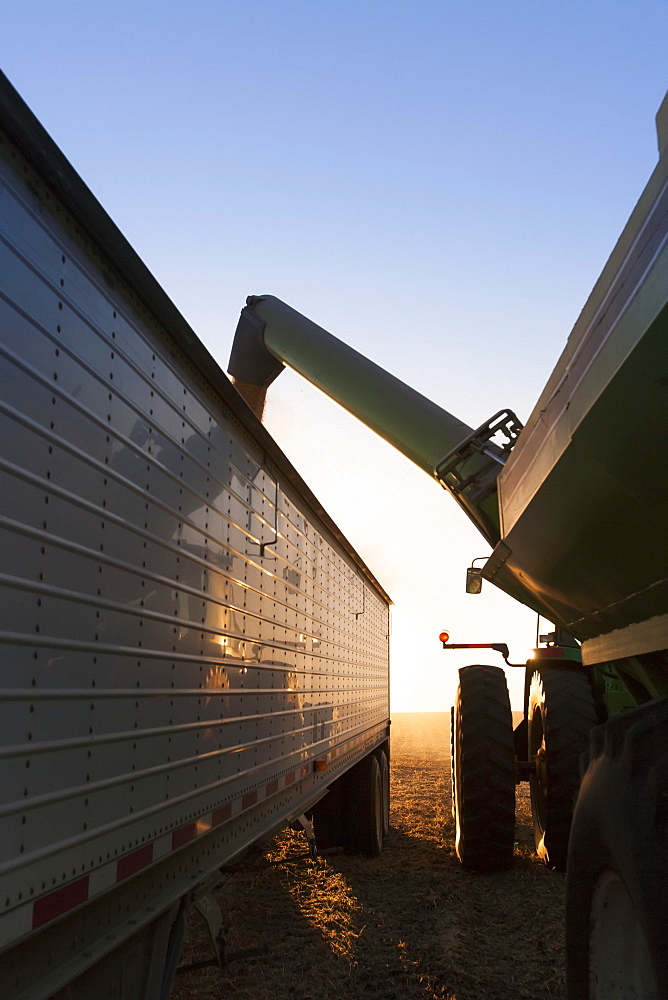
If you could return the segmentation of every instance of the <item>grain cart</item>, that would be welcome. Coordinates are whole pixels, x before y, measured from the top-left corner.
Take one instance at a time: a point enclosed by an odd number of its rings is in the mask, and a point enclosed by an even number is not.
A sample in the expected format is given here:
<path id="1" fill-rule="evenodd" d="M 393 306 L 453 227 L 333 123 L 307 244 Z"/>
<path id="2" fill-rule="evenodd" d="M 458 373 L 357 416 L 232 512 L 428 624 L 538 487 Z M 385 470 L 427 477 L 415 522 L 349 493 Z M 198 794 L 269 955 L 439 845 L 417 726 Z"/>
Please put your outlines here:
<path id="1" fill-rule="evenodd" d="M 0 504 L 1 670 L 0 725 L 0 995 L 3 1000 L 167 1000 L 191 902 L 220 924 L 207 893 L 253 848 L 293 821 L 306 829 L 314 854 L 313 823 L 326 842 L 376 855 L 387 830 L 388 760 L 388 597 L 4 76 L 0 80 Z"/>
<path id="2" fill-rule="evenodd" d="M 530 779 L 537 849 L 551 866 L 564 868 L 568 852 L 568 969 L 570 998 L 668 997 L 668 923 L 664 908 L 668 874 L 668 530 L 666 526 L 668 409 L 668 99 L 657 114 L 660 160 L 569 337 L 566 347 L 524 428 L 510 409 L 496 414 L 474 430 L 270 295 L 249 298 L 240 320 L 228 370 L 259 413 L 267 387 L 286 365 L 300 373 L 390 442 L 449 491 L 493 548 L 483 567 L 469 569 L 469 588 L 477 591 L 485 578 L 556 625 L 526 665 L 524 719 L 513 733 L 506 680 L 501 667 L 483 664 L 462 668 L 453 716 L 453 773 L 458 855 L 466 865 L 483 870 L 503 868 L 512 861 L 515 781 Z M 587 755 L 569 844 L 573 798 L 580 783 L 580 756 Z"/>

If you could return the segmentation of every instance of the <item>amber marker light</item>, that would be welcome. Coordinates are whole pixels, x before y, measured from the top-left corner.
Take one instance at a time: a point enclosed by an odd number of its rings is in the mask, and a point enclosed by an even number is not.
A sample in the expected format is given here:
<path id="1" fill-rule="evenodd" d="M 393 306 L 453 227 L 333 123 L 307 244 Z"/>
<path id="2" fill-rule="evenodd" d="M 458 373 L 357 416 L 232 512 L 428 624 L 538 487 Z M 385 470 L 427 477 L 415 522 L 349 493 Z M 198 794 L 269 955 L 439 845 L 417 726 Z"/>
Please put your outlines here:
<path id="1" fill-rule="evenodd" d="M 326 770 L 327 764 L 326 759 L 316 759 L 313 763 L 314 772 L 321 772 Z"/>
<path id="2" fill-rule="evenodd" d="M 439 635 L 439 640 L 443 643 L 447 643 L 449 640 L 450 636 L 448 632 L 446 631 L 442 631 Z"/>

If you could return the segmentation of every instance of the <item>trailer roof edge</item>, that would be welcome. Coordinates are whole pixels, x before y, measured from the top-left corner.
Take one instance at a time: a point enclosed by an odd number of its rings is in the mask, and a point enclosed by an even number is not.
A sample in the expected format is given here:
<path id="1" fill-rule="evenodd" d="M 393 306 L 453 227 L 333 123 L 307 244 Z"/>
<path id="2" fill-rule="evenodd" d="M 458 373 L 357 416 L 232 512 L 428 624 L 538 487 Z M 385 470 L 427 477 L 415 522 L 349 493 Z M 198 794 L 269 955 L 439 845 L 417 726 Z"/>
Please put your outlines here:
<path id="1" fill-rule="evenodd" d="M 187 354 L 202 376 L 223 399 L 238 419 L 278 468 L 284 478 L 298 493 L 380 596 L 391 605 L 391 599 L 359 554 L 343 534 L 274 439 L 255 415 L 156 279 L 89 188 L 5 75 L 0 70 L 0 123 L 44 182 L 65 205 L 88 235 L 176 342 Z"/>

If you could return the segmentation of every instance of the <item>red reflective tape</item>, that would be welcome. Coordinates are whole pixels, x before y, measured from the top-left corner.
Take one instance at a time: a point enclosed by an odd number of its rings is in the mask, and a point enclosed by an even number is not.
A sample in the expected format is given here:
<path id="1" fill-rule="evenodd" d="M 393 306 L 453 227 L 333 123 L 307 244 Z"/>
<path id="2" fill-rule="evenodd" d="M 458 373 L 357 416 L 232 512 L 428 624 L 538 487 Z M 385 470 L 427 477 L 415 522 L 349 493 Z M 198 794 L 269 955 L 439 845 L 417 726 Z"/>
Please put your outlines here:
<path id="1" fill-rule="evenodd" d="M 258 795 L 257 791 L 252 791 L 243 796 L 242 801 L 242 811 L 249 808 L 257 803 Z"/>
<path id="2" fill-rule="evenodd" d="M 121 881 L 136 873 L 151 864 L 153 860 L 153 844 L 150 843 L 143 846 L 118 860 L 116 874 L 116 881 Z"/>
<path id="3" fill-rule="evenodd" d="M 197 822 L 191 822 L 179 828 L 172 833 L 172 851 L 188 843 L 197 837 Z"/>
<path id="4" fill-rule="evenodd" d="M 277 780 L 270 782 L 266 785 L 265 791 L 267 797 L 274 794 L 278 791 L 279 784 Z"/>
<path id="5" fill-rule="evenodd" d="M 288 773 L 285 777 L 285 784 L 286 786 L 290 785 L 295 782 L 296 778 L 295 771 Z"/>
<path id="6" fill-rule="evenodd" d="M 212 825 L 215 827 L 220 825 L 231 818 L 231 804 L 226 804 L 213 811 L 212 818 Z"/>
<path id="7" fill-rule="evenodd" d="M 85 876 L 75 882 L 66 885 L 35 902 L 33 908 L 32 930 L 36 929 L 53 920 L 77 906 L 87 901 L 89 893 L 89 876 Z"/>

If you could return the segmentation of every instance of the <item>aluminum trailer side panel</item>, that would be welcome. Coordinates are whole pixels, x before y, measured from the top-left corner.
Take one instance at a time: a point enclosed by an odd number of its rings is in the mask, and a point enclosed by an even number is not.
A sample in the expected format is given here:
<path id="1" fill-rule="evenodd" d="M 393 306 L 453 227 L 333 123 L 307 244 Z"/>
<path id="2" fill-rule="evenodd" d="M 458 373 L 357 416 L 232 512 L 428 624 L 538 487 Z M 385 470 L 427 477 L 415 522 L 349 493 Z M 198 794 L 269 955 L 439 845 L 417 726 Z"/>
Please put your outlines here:
<path id="1" fill-rule="evenodd" d="M 388 598 L 142 266 L 123 252 L 123 238 L 96 206 L 102 227 L 69 210 L 62 193 L 73 192 L 71 204 L 84 205 L 93 198 L 38 130 L 7 115 L 12 123 L 0 143 L 0 434 L 0 575 L 3 653 L 0 663 L 0 949 L 27 944 L 3 957 L 3 996 L 48 996 L 45 975 L 26 966 L 48 960 L 46 945 L 33 946 L 37 930 L 54 946 L 65 917 L 78 920 L 77 955 L 88 941 L 90 962 L 100 954 L 99 933 L 87 913 L 116 933 L 130 914 L 166 909 L 202 877 L 315 802 L 332 779 L 388 736 Z M 52 991 L 68 981 L 62 967 L 47 981 Z M 328 762 L 325 773 L 314 773 L 315 758 Z M 116 916 L 105 905 L 113 897 Z"/>

